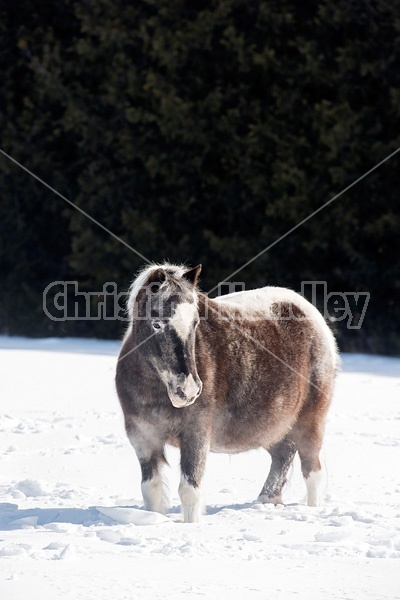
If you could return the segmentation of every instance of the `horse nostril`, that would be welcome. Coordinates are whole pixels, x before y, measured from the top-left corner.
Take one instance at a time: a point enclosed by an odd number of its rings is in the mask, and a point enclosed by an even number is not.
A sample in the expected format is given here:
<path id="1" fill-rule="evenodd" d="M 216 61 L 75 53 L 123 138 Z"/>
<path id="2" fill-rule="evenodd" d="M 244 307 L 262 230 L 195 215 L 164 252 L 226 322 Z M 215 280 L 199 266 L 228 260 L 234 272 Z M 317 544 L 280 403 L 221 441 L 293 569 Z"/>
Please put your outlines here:
<path id="1" fill-rule="evenodd" d="M 178 396 L 182 399 L 186 399 L 187 397 L 185 393 L 181 387 L 177 387 L 176 394 Z"/>

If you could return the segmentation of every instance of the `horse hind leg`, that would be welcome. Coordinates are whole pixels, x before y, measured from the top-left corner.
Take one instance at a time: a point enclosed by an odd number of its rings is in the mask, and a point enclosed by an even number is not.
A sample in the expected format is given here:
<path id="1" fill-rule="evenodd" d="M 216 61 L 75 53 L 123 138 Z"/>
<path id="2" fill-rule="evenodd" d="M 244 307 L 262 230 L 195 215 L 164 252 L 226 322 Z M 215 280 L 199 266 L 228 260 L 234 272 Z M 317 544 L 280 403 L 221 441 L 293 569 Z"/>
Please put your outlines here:
<path id="1" fill-rule="evenodd" d="M 302 471 L 307 490 L 307 506 L 316 507 L 323 505 L 323 489 L 324 475 L 320 458 L 321 444 L 317 443 L 313 446 L 310 442 L 301 446 L 301 451 L 299 447 L 299 453 Z"/>
<path id="2" fill-rule="evenodd" d="M 292 463 L 297 450 L 295 442 L 288 436 L 267 450 L 269 451 L 272 459 L 270 470 L 266 481 L 258 498 L 262 503 L 282 504 L 282 493 L 287 481 L 287 473 Z"/>
<path id="3" fill-rule="evenodd" d="M 321 451 L 325 427 L 325 421 L 326 415 L 330 402 L 330 394 L 323 394 L 314 390 L 310 395 L 311 397 L 308 403 L 299 415 L 296 425 L 293 429 L 294 438 L 299 452 L 302 472 L 307 488 L 307 502 L 308 506 L 320 506 L 323 502 L 323 488 L 325 479 L 321 461 Z"/>

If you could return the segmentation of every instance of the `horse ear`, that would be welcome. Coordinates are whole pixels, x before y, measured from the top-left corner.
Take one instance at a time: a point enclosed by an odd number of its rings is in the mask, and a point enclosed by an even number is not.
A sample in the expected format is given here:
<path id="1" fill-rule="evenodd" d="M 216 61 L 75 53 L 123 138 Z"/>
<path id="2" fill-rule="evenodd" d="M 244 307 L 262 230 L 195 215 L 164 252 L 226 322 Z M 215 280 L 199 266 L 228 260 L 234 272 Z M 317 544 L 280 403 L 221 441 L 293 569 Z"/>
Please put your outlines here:
<path id="1" fill-rule="evenodd" d="M 197 286 L 198 279 L 202 269 L 202 265 L 200 264 L 195 267 L 183 273 L 183 277 L 189 281 L 193 286 Z"/>

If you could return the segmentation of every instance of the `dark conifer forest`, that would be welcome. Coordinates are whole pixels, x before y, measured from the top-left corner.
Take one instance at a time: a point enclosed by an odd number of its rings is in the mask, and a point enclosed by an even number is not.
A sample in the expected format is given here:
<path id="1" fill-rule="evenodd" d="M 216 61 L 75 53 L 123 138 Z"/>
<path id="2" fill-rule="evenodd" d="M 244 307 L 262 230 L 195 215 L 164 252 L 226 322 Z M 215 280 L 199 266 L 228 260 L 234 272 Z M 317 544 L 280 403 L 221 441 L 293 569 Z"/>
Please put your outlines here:
<path id="1" fill-rule="evenodd" d="M 400 154 L 396 154 L 274 245 L 274 242 L 400 147 L 400 0 L 322 0 L 318 2 L 242 0 L 81 0 L 38 1 L 0 2 L 0 148 L 101 224 L 103 228 L 0 153 L 0 333 L 13 335 L 118 338 L 126 325 L 117 319 L 53 321 L 43 312 L 43 291 L 52 281 L 77 281 L 81 291 L 101 292 L 105 282 L 113 282 L 124 292 L 145 259 L 203 265 L 201 288 L 206 292 L 223 280 L 244 282 L 247 288 L 278 284 L 300 291 L 302 281 L 326 281 L 328 292 L 371 294 L 361 329 L 349 328 L 347 319 L 332 323 L 342 350 L 400 354 Z M 231 274 L 271 244 L 271 248 L 230 278 Z"/>

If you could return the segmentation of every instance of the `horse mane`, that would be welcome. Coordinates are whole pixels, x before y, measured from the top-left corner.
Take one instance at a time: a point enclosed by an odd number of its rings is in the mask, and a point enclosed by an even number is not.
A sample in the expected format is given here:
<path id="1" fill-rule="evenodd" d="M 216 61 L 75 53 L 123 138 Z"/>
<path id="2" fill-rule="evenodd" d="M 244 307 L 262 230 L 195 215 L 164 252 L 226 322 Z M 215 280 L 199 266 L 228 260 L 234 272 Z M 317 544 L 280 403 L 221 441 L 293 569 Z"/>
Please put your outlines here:
<path id="1" fill-rule="evenodd" d="M 149 282 L 150 282 L 153 274 L 160 269 L 164 272 L 166 277 L 164 282 L 160 285 L 160 291 L 167 296 L 172 292 L 183 292 L 189 290 L 189 283 L 182 279 L 183 274 L 189 269 L 184 265 L 177 265 L 166 262 L 162 263 L 153 263 L 141 269 L 132 282 L 128 292 L 127 309 L 130 316 L 132 317 L 134 304 L 141 289 Z"/>

